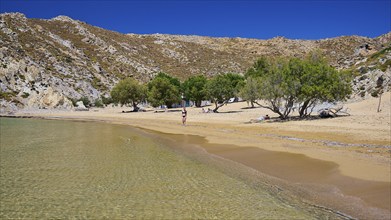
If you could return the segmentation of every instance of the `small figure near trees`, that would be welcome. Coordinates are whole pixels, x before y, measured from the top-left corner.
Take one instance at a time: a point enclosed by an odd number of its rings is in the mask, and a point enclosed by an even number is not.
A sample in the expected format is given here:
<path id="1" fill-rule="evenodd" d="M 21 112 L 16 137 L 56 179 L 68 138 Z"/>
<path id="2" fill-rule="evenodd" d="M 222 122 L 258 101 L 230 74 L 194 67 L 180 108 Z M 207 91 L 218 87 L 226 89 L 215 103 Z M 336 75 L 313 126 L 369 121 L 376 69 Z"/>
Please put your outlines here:
<path id="1" fill-rule="evenodd" d="M 185 126 L 186 126 L 187 115 L 187 111 L 185 105 L 182 110 L 182 125 Z"/>
<path id="2" fill-rule="evenodd" d="M 262 122 L 268 120 L 270 120 L 270 116 L 268 115 L 264 115 L 266 116 L 261 116 L 255 119 L 252 119 L 251 118 L 250 123 L 257 123 Z"/>

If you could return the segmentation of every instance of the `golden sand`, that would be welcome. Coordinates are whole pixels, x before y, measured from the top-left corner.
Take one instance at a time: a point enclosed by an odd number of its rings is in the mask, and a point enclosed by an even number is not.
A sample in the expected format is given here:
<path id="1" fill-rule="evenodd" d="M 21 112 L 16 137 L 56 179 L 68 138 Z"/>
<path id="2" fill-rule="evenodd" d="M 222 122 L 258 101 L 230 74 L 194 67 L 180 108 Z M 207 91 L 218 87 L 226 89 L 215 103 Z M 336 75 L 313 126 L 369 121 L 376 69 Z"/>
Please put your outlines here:
<path id="1" fill-rule="evenodd" d="M 271 117 L 278 117 L 268 110 L 260 108 L 248 109 L 246 102 L 233 103 L 222 107 L 219 113 L 202 113 L 200 108 L 187 108 L 188 113 L 187 126 L 182 126 L 180 109 L 172 109 L 166 112 L 150 110 L 146 112 L 130 113 L 122 113 L 123 110 L 130 110 L 125 107 L 119 107 L 100 109 L 95 109 L 85 112 L 79 111 L 33 112 L 26 112 L 18 114 L 51 118 L 55 117 L 72 119 L 104 121 L 108 122 L 126 124 L 165 133 L 198 135 L 206 138 L 210 143 L 229 144 L 246 147 L 252 146 L 267 150 L 297 153 L 313 158 L 337 163 L 341 172 L 345 175 L 366 180 L 385 181 L 390 181 L 390 149 L 384 146 L 391 146 L 390 110 L 391 108 L 390 93 L 385 93 L 382 99 L 382 111 L 378 114 L 377 109 L 378 99 L 373 98 L 364 101 L 345 104 L 352 116 L 317 120 L 280 122 L 247 123 L 251 120 L 268 113 Z M 332 142 L 336 142 L 333 146 Z"/>
<path id="2" fill-rule="evenodd" d="M 104 109 L 92 109 L 87 112 L 68 111 L 46 112 L 26 112 L 18 114 L 51 118 L 103 121 L 113 123 L 125 124 L 155 131 L 171 134 L 184 134 L 201 136 L 205 138 L 209 144 L 215 144 L 234 146 L 235 150 L 228 148 L 222 149 L 211 145 L 206 148 L 209 152 L 228 158 L 259 170 L 273 176 L 295 182 L 299 177 L 303 183 L 312 179 L 329 184 L 335 184 L 344 189 L 348 194 L 357 196 L 381 208 L 390 209 L 390 187 L 391 178 L 390 157 L 391 135 L 390 112 L 391 108 L 390 93 L 388 92 L 382 96 L 381 112 L 377 112 L 378 98 L 372 98 L 358 102 L 347 103 L 343 106 L 349 109 L 350 116 L 325 119 L 298 121 L 278 122 L 247 123 L 252 119 L 268 114 L 273 118 L 278 117 L 267 109 L 257 108 L 248 108 L 247 102 L 232 103 L 222 107 L 219 113 L 202 113 L 201 108 L 187 107 L 188 115 L 187 126 L 182 126 L 180 109 L 171 109 L 166 112 L 162 111 L 155 112 L 152 108 L 146 112 L 130 113 L 122 113 L 123 110 L 131 110 L 124 107 L 108 107 Z M 272 165 L 290 160 L 286 158 L 266 165 L 255 158 L 254 155 L 261 155 L 256 149 L 278 152 L 293 153 L 297 155 L 296 161 L 302 160 L 302 164 L 283 171 L 277 166 Z M 362 181 L 375 183 L 371 190 L 363 192 L 359 190 L 359 184 L 355 188 L 349 189 L 349 181 L 331 177 L 330 173 L 321 174 L 326 170 L 332 171 L 338 175 Z M 306 160 L 316 160 L 324 162 L 325 169 L 312 170 L 306 165 Z M 301 176 L 297 174 L 299 170 L 303 170 Z M 259 167 L 260 163 L 265 168 Z M 305 157 L 305 160 L 299 159 Z"/>

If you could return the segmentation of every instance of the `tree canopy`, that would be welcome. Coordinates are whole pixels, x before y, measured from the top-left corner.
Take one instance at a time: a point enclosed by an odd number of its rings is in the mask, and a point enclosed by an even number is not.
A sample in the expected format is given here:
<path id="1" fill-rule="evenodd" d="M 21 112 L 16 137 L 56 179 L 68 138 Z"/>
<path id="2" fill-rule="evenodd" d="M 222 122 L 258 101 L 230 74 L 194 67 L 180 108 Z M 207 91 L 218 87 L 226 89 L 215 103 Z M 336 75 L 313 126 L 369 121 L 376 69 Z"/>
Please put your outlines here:
<path id="1" fill-rule="evenodd" d="M 206 87 L 207 96 L 215 103 L 215 107 L 212 112 L 217 112 L 220 107 L 221 107 L 229 101 L 229 99 L 236 96 L 244 79 L 243 77 L 238 74 L 228 73 L 229 74 L 217 75 L 212 78 L 207 82 Z"/>
<path id="2" fill-rule="evenodd" d="M 278 114 L 283 119 L 287 118 L 292 111 L 297 108 L 300 117 L 304 117 L 310 114 L 315 105 L 324 102 L 334 102 L 344 100 L 347 96 L 351 94 L 351 75 L 343 71 L 338 71 L 326 62 L 319 53 L 311 53 L 307 58 L 302 60 L 297 58 L 280 58 L 273 60 L 262 58 L 262 60 L 255 63 L 253 67 L 249 69 L 246 75 L 258 78 L 259 94 L 259 98 L 265 100 L 267 105 L 260 105 Z"/>
<path id="3" fill-rule="evenodd" d="M 180 82 L 179 80 L 164 73 L 159 73 L 153 80 L 148 83 L 148 100 L 153 107 L 157 107 L 162 105 L 166 105 L 167 107 L 171 107 L 175 103 L 180 102 Z"/>
<path id="4" fill-rule="evenodd" d="M 179 79 L 168 74 L 163 72 L 159 72 L 154 78 L 154 79 L 159 78 L 165 78 L 169 80 L 171 84 L 175 86 L 180 90 L 181 86 L 181 83 Z"/>
<path id="5" fill-rule="evenodd" d="M 345 71 L 339 71 L 329 65 L 319 52 L 312 52 L 305 59 L 280 57 L 271 59 L 264 57 L 254 63 L 254 65 L 245 73 L 246 81 L 242 75 L 230 73 L 217 75 L 209 79 L 202 75 L 193 76 L 187 79 L 183 84 L 176 78 L 162 72 L 157 74 L 155 78 L 148 83 L 148 90 L 131 77 L 121 81 L 112 89 L 111 94 L 114 102 L 124 105 L 131 103 L 135 111 L 138 109 L 137 104 L 144 100 L 145 96 L 153 107 L 164 105 L 168 107 L 172 107 L 172 105 L 181 101 L 181 92 L 183 92 L 187 100 L 193 100 L 198 108 L 201 104 L 201 100 L 210 99 L 215 105 L 214 112 L 218 112 L 218 109 L 228 102 L 230 98 L 239 96 L 251 102 L 252 107 L 257 104 L 278 114 L 282 119 L 286 119 L 293 111 L 297 110 L 301 118 L 310 115 L 316 105 L 325 102 L 335 102 L 345 100 L 351 93 L 351 80 L 352 74 Z M 259 104 L 258 100 L 263 100 L 263 104 Z"/>
<path id="6" fill-rule="evenodd" d="M 205 100 L 207 96 L 206 90 L 205 89 L 207 81 L 206 77 L 202 75 L 196 75 L 198 76 L 193 76 L 188 78 L 183 84 L 183 89 L 186 99 L 195 101 L 194 102 L 196 107 L 200 107 L 201 105 L 202 100 Z"/>
<path id="7" fill-rule="evenodd" d="M 244 85 L 241 89 L 239 93 L 239 96 L 250 103 L 252 108 L 255 108 L 254 103 L 257 103 L 257 101 L 260 97 L 261 96 L 260 87 L 261 83 L 260 81 L 260 77 L 257 77 L 251 76 L 247 78 Z"/>
<path id="8" fill-rule="evenodd" d="M 259 77 L 270 71 L 270 60 L 269 60 L 265 57 L 263 56 L 254 62 L 253 66 L 249 68 L 246 72 L 244 76 L 247 78 L 250 77 Z"/>

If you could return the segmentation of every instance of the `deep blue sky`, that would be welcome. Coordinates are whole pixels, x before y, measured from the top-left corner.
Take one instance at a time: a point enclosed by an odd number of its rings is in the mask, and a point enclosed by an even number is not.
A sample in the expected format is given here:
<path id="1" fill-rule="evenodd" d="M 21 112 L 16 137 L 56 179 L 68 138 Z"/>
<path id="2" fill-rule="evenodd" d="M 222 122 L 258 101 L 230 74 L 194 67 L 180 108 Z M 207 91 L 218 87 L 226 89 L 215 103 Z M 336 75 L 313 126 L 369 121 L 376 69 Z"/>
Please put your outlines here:
<path id="1" fill-rule="evenodd" d="M 58 1 L 52 0 L 0 0 L 0 12 L 22 12 L 29 18 L 50 18 L 60 15 L 66 15 L 74 19 L 80 20 L 93 25 L 123 33 L 129 33 L 144 34 L 157 33 L 229 37 L 236 37 L 266 39 L 281 36 L 293 39 L 317 39 L 333 37 L 344 35 L 357 35 L 371 37 L 376 37 L 391 30 L 391 0 L 307 0 L 298 1 L 290 0 L 265 1 L 247 0 L 243 1 L 237 0 L 227 0 L 223 1 L 213 0 L 171 0 L 167 1 L 149 0 L 139 1 L 79 0 Z"/>

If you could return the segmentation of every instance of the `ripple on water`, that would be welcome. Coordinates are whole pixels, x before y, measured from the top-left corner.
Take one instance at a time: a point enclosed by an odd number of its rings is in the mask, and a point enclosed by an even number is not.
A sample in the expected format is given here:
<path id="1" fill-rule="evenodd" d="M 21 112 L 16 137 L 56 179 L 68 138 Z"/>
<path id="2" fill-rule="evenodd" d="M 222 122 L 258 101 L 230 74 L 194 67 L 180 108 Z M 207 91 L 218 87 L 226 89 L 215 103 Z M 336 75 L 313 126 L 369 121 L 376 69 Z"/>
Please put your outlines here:
<path id="1" fill-rule="evenodd" d="M 174 219 L 195 218 L 208 219 L 215 218 L 224 219 L 228 218 L 241 219 L 291 219 L 295 218 L 304 219 L 318 218 L 314 214 L 293 204 L 289 204 L 274 197 L 268 192 L 251 186 L 208 165 L 181 155 L 161 146 L 154 140 L 128 127 L 106 124 L 22 119 L 1 119 L 1 137 L 0 160 L 1 169 L 0 190 L 0 218 L 7 218 L 159 218 Z"/>

